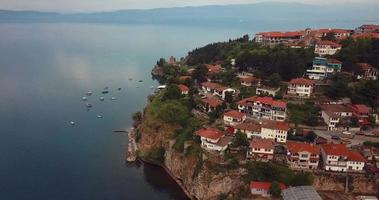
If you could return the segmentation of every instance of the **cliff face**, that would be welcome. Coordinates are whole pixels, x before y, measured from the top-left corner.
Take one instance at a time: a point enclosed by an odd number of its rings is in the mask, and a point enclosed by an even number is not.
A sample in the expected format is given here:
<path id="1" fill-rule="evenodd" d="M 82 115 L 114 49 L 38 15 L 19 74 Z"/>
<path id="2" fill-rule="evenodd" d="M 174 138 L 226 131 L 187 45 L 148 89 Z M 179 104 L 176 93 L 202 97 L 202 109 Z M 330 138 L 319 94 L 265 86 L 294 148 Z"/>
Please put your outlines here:
<path id="1" fill-rule="evenodd" d="M 182 187 L 192 196 L 199 200 L 217 199 L 220 194 L 227 194 L 235 192 L 240 187 L 244 185 L 241 179 L 241 175 L 245 172 L 242 170 L 233 170 L 220 173 L 216 173 L 208 168 L 207 165 L 199 165 L 202 167 L 197 166 L 200 158 L 179 152 L 171 146 L 176 142 L 171 139 L 174 127 L 158 121 L 149 119 L 146 117 L 138 128 L 142 134 L 138 143 L 140 157 L 141 156 L 145 156 L 150 151 L 159 147 L 164 147 L 165 151 L 164 160 L 164 165 L 178 181 L 182 183 Z"/>

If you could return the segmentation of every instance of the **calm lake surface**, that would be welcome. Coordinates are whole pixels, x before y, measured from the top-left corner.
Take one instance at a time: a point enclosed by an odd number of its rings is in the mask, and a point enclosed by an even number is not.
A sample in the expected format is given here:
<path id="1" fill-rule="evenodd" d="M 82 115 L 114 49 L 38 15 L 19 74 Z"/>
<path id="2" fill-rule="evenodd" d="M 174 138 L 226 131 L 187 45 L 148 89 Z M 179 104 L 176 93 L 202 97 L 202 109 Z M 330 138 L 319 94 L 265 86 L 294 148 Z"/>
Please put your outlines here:
<path id="1" fill-rule="evenodd" d="M 59 23 L 55 24 L 21 23 L 0 23 L 0 153 L 0 200 L 84 200 L 145 199 L 156 200 L 185 198 L 173 181 L 159 168 L 150 166 L 126 166 L 123 158 L 127 143 L 127 135 L 112 133 L 113 129 L 124 129 L 131 125 L 131 113 L 142 109 L 146 102 L 146 96 L 152 93 L 151 86 L 158 86 L 150 77 L 150 70 L 160 57 L 183 56 L 192 49 L 216 41 L 222 41 L 241 36 L 246 33 L 252 34 L 261 30 L 303 28 L 309 25 L 302 23 L 275 24 L 228 27 L 196 27 L 153 25 L 79 24 Z M 326 26 L 355 27 L 361 22 L 312 23 L 313 26 Z M 94 106 L 86 112 L 85 103 L 81 99 L 89 89 L 94 93 L 86 100 Z M 109 87 L 110 94 L 100 94 L 104 87 Z M 76 126 L 70 126 L 69 121 L 76 121 Z M 106 97 L 104 102 L 98 101 L 101 96 Z M 112 101 L 111 96 L 118 99 Z M 102 120 L 96 117 L 102 115 Z M 121 91 L 116 90 L 121 87 Z"/>

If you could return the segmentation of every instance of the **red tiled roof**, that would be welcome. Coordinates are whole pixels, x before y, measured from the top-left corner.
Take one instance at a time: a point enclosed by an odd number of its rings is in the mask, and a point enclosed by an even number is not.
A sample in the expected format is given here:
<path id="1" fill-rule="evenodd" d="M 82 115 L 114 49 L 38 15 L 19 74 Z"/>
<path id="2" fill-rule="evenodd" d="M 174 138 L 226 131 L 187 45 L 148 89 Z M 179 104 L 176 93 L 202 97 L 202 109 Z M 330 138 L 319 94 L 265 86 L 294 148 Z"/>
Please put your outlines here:
<path id="1" fill-rule="evenodd" d="M 369 24 L 365 24 L 360 27 L 361 28 L 373 30 L 378 30 L 379 32 L 379 25 Z"/>
<path id="2" fill-rule="evenodd" d="M 270 182 L 266 182 L 252 181 L 250 184 L 250 188 L 252 189 L 256 189 L 269 190 L 270 188 L 272 183 Z M 283 184 L 284 183 L 279 183 L 279 185 L 282 190 L 287 188 L 288 187 Z"/>
<path id="3" fill-rule="evenodd" d="M 289 82 L 292 84 L 299 85 L 307 85 L 311 86 L 309 85 L 314 85 L 314 82 L 311 80 L 303 78 L 295 78 L 297 79 L 293 79 Z"/>
<path id="4" fill-rule="evenodd" d="M 358 34 L 354 34 L 352 37 L 355 39 L 361 38 L 365 38 L 378 39 L 379 37 L 379 33 L 360 33 Z"/>
<path id="5" fill-rule="evenodd" d="M 217 65 L 212 64 L 214 65 L 207 65 L 207 66 L 209 73 L 214 73 L 212 74 L 219 73 L 224 69 L 220 66 L 222 65 L 216 64 Z"/>
<path id="6" fill-rule="evenodd" d="M 241 77 L 240 80 L 246 82 L 250 83 L 254 81 L 255 80 L 259 80 L 257 78 L 250 76 L 244 76 L 246 77 Z"/>
<path id="7" fill-rule="evenodd" d="M 329 143 L 331 144 L 324 144 L 322 145 L 322 149 L 324 150 L 327 155 L 344 156 L 348 156 L 349 154 L 349 152 L 344 144 L 333 144 Z"/>
<path id="8" fill-rule="evenodd" d="M 179 87 L 182 92 L 186 92 L 190 90 L 189 89 L 186 85 L 180 84 Z"/>
<path id="9" fill-rule="evenodd" d="M 244 113 L 242 113 L 238 111 L 234 110 L 231 110 L 229 111 L 225 113 L 224 112 L 224 116 L 232 117 L 233 118 L 237 119 L 241 119 L 245 116 L 247 115 Z"/>
<path id="10" fill-rule="evenodd" d="M 286 103 L 282 101 L 277 101 L 272 99 L 274 98 L 270 97 L 265 97 L 254 96 L 247 98 L 243 99 L 238 102 L 239 105 L 250 106 L 252 106 L 254 102 L 261 102 L 259 103 L 270 105 L 275 107 L 279 107 L 286 108 L 287 104 Z"/>
<path id="11" fill-rule="evenodd" d="M 361 113 L 368 113 L 370 112 L 370 108 L 363 104 L 356 104 L 352 106 L 355 111 L 356 109 L 356 112 Z"/>
<path id="12" fill-rule="evenodd" d="M 342 64 L 342 62 L 336 59 L 328 59 L 327 61 L 328 63 L 337 64 Z"/>
<path id="13" fill-rule="evenodd" d="M 331 41 L 324 40 L 319 42 L 318 41 L 317 45 L 323 45 L 335 47 L 339 47 L 343 46 L 339 44 Z"/>
<path id="14" fill-rule="evenodd" d="M 373 68 L 372 65 L 371 65 L 368 63 L 357 63 L 357 64 L 361 69 L 365 71 Z"/>
<path id="15" fill-rule="evenodd" d="M 207 104 L 211 106 L 212 107 L 216 107 L 222 105 L 222 101 L 216 98 L 212 97 L 209 97 L 205 99 L 200 100 L 202 101 L 202 102 Z"/>
<path id="16" fill-rule="evenodd" d="M 364 157 L 359 153 L 355 151 L 350 151 L 348 154 L 348 160 L 351 161 L 364 162 L 366 161 Z"/>
<path id="17" fill-rule="evenodd" d="M 191 76 L 180 76 L 179 79 L 183 81 L 184 80 L 191 79 Z"/>
<path id="18" fill-rule="evenodd" d="M 320 148 L 314 145 L 306 143 L 299 142 L 287 141 L 287 145 L 288 151 L 290 151 L 292 153 L 296 153 L 306 151 L 306 152 L 310 152 L 312 154 L 319 154 L 320 152 Z"/>
<path id="19" fill-rule="evenodd" d="M 215 90 L 219 91 L 223 91 L 224 90 L 228 88 L 217 83 L 209 82 L 204 82 L 203 81 L 202 86 Z"/>
<path id="20" fill-rule="evenodd" d="M 219 130 L 211 128 L 203 128 L 195 132 L 196 135 L 210 139 L 215 140 L 217 140 L 223 137 L 225 135 L 219 131 Z"/>
<path id="21" fill-rule="evenodd" d="M 260 35 L 261 35 L 265 37 L 276 37 L 280 38 L 291 37 L 298 37 L 303 36 L 303 33 L 299 31 L 295 31 L 293 32 L 262 32 L 257 34 Z"/>
<path id="22" fill-rule="evenodd" d="M 348 112 L 352 112 L 352 109 L 349 107 L 345 105 L 337 104 L 325 104 L 327 105 L 322 105 L 321 108 L 323 111 L 326 111 L 334 113 Z"/>
<path id="23" fill-rule="evenodd" d="M 273 139 L 266 139 L 254 138 L 250 143 L 250 147 L 253 148 L 257 148 L 270 149 L 274 149 L 275 145 L 275 143 Z"/>
<path id="24" fill-rule="evenodd" d="M 338 33 L 350 33 L 350 30 L 342 29 L 324 29 L 326 28 L 322 29 L 314 30 L 320 33 L 324 33 L 323 34 L 331 32 Z"/>
<path id="25" fill-rule="evenodd" d="M 261 125 L 259 123 L 253 122 L 245 122 L 240 124 L 239 124 L 235 126 L 235 129 L 249 131 L 261 132 Z"/>
<path id="26" fill-rule="evenodd" d="M 284 122 L 275 121 L 271 120 L 263 120 L 262 123 L 262 127 L 265 128 L 275 130 L 279 130 L 288 131 L 290 128 L 288 123 Z"/>

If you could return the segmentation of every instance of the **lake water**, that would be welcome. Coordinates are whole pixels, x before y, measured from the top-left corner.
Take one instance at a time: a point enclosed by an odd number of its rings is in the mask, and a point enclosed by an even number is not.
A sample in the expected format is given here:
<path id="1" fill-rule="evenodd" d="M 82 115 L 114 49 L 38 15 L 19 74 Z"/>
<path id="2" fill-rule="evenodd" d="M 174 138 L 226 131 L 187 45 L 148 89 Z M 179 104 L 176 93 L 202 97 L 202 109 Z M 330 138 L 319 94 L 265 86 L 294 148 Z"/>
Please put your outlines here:
<path id="1" fill-rule="evenodd" d="M 287 29 L 308 27 L 304 24 L 277 24 L 228 27 L 194 27 L 154 25 L 77 24 L 59 23 L 55 24 L 21 23 L 0 23 L 0 153 L 0 200 L 98 200 L 131 199 L 184 199 L 184 195 L 169 177 L 159 168 L 151 166 L 126 166 L 123 158 L 126 148 L 126 135 L 113 133 L 113 129 L 124 129 L 131 125 L 131 113 L 143 109 L 146 102 L 146 96 L 152 93 L 151 86 L 158 86 L 150 77 L 150 70 L 160 57 L 183 56 L 192 49 L 214 41 L 221 41 L 240 36 L 246 33 L 252 34 L 257 31 L 282 28 Z M 86 101 L 93 104 L 93 108 L 86 112 L 85 103 L 81 99 L 89 89 L 94 93 Z M 312 24 L 315 25 L 354 27 L 360 22 L 333 24 L 329 23 Z M 110 93 L 105 95 L 100 94 L 104 87 L 109 87 Z M 76 121 L 76 126 L 70 126 L 69 121 Z M 106 97 L 104 102 L 98 101 L 101 96 Z M 96 115 L 102 115 L 103 119 L 98 119 Z M 117 100 L 112 101 L 113 95 Z M 121 91 L 116 90 L 121 87 Z"/>

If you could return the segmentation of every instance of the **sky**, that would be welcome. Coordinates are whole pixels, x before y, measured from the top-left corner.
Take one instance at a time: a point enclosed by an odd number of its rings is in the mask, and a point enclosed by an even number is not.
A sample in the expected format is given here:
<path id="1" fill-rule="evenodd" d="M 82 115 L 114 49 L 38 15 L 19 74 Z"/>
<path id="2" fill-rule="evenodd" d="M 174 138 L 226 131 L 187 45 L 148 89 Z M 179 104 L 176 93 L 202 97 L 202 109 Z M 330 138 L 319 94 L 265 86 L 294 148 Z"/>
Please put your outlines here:
<path id="1" fill-rule="evenodd" d="M 298 2 L 310 4 L 325 4 L 323 5 L 332 4 L 375 4 L 379 5 L 379 0 L 0 0 L 0 9 L 19 10 L 31 10 L 46 11 L 69 12 L 82 12 L 103 11 L 127 9 L 144 9 L 168 7 L 196 6 L 207 5 L 217 5 L 238 4 L 245 3 L 270 2 L 274 1 L 279 2 Z"/>

